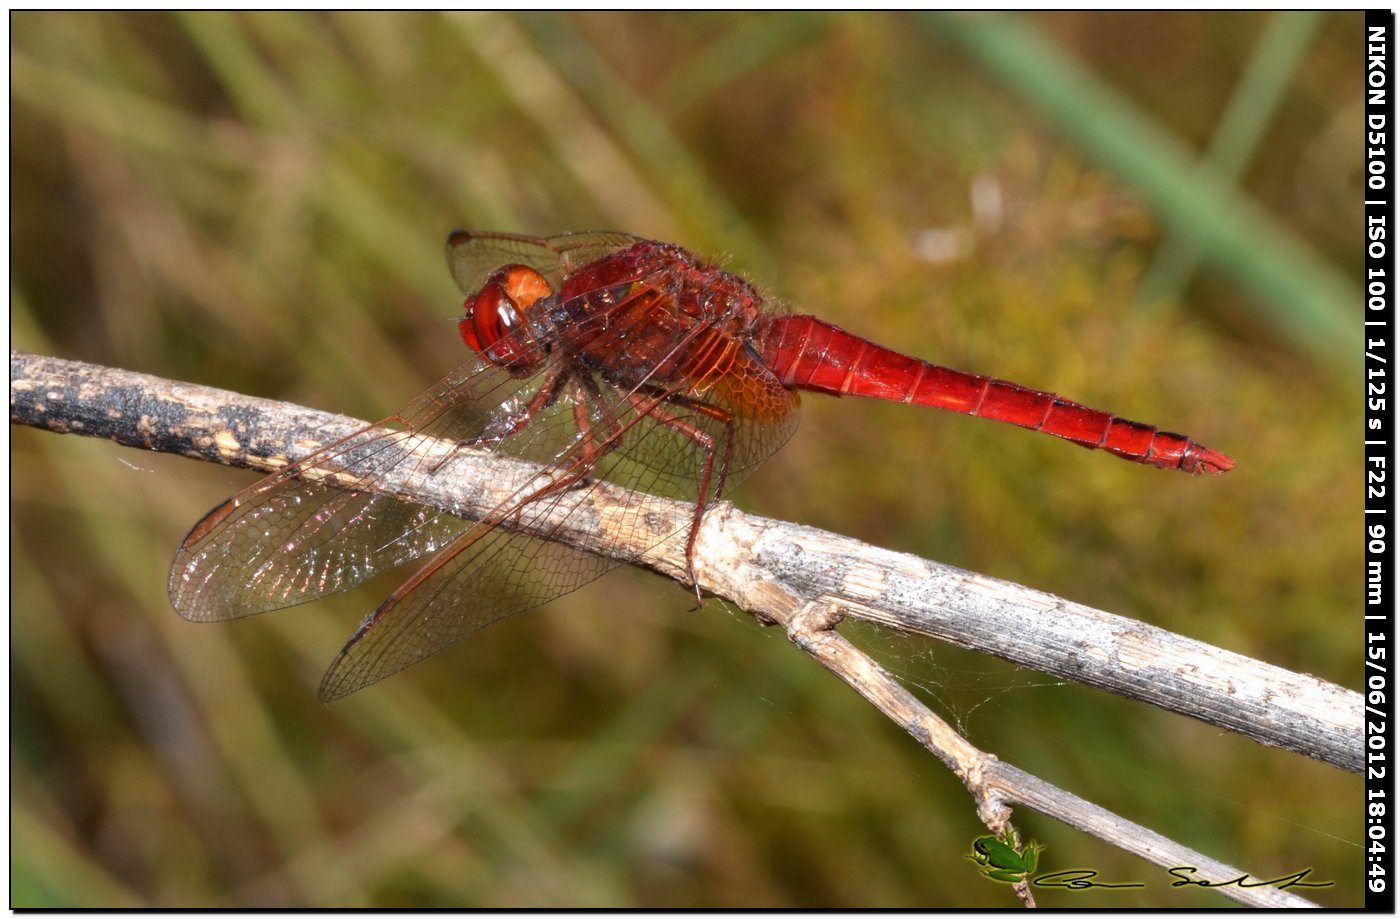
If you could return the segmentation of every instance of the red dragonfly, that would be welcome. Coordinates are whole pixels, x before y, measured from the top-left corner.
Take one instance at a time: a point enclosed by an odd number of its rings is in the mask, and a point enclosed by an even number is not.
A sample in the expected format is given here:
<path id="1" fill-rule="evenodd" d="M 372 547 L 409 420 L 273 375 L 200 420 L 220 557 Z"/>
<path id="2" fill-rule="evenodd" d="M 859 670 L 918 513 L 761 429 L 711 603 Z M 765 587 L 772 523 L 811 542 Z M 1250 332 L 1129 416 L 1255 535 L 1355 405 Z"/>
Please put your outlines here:
<path id="1" fill-rule="evenodd" d="M 1197 474 L 1227 472 L 1235 461 L 1192 440 L 1012 383 L 936 366 L 873 344 L 816 318 L 781 313 L 747 282 L 672 245 L 607 231 L 544 237 L 458 231 L 447 242 L 448 266 L 467 298 L 459 329 L 474 358 L 388 418 L 260 481 L 215 508 L 194 527 L 177 552 L 168 583 L 173 606 L 187 620 L 225 620 L 309 602 L 426 556 L 431 558 L 365 620 L 334 661 L 319 688 L 322 700 L 338 699 L 437 652 L 487 625 L 572 591 L 620 562 L 523 533 L 520 525 L 566 509 L 599 480 L 694 503 L 688 552 L 705 509 L 775 452 L 796 429 L 800 390 L 871 397 L 929 406 L 1027 427 L 1140 463 Z M 547 485 L 524 488 L 480 521 L 398 498 L 374 489 L 408 454 L 389 446 L 429 438 L 544 464 Z M 333 485 L 321 479 L 353 455 L 358 479 Z"/>

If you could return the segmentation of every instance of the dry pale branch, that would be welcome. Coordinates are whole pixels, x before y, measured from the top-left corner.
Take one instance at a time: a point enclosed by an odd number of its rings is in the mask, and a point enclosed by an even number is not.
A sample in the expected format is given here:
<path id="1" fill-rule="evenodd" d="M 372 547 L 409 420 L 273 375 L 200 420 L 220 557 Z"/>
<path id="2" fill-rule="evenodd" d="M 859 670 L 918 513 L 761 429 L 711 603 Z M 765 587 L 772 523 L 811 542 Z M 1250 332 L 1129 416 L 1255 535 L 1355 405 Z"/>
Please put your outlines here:
<path id="1" fill-rule="evenodd" d="M 1014 803 L 1022 802 L 1166 867 L 1194 864 L 1202 880 L 1226 881 L 1246 873 L 1215 862 L 1039 780 L 973 747 L 834 629 L 843 616 L 852 616 L 937 638 L 1154 704 L 1353 771 L 1362 767 L 1360 694 L 1025 587 L 870 546 L 831 533 L 748 515 L 722 503 L 705 516 L 696 546 L 695 572 L 704 590 L 731 600 L 766 623 L 781 623 L 797 645 L 833 671 L 944 761 L 968 786 L 988 827 L 1001 830 Z M 365 422 L 287 404 L 81 363 L 11 352 L 11 422 L 105 438 L 122 444 L 266 471 L 278 469 L 362 428 Z M 645 565 L 671 578 L 687 578 L 684 538 L 693 507 L 612 487 L 603 483 L 566 520 L 546 522 L 553 539 Z M 404 478 L 381 483 L 391 494 L 477 518 L 542 472 L 528 463 L 457 449 L 452 444 L 417 444 L 443 457 L 428 479 L 408 474 L 426 464 L 399 462 Z M 1303 905 L 1307 902 L 1283 890 L 1231 887 L 1220 892 L 1252 905 Z M 635 529 L 619 531 L 618 520 L 630 521 Z"/>
<path id="2" fill-rule="evenodd" d="M 705 586 L 735 600 L 750 613 L 766 613 L 763 592 L 770 580 L 811 601 L 839 608 L 848 616 L 925 635 L 1187 715 L 1273 745 L 1301 753 L 1359 774 L 1363 758 L 1361 694 L 1306 674 L 1298 674 L 1149 625 L 1002 580 L 909 555 L 876 548 L 836 534 L 733 512 L 723 522 L 723 535 L 703 541 L 706 566 L 722 583 Z"/>
<path id="3" fill-rule="evenodd" d="M 1245 879 L 1246 873 L 1202 854 L 1068 792 L 972 746 L 871 659 L 853 646 L 834 629 L 840 617 L 831 613 L 830 607 L 779 603 L 793 612 L 781 620 L 794 644 L 818 660 L 942 760 L 960 777 L 977 803 L 979 818 L 996 832 L 1009 823 L 1011 806 L 1019 802 L 1169 870 L 1189 866 L 1195 870 L 1185 876 L 1217 883 L 1231 879 Z M 1229 886 L 1217 888 L 1228 897 L 1251 906 L 1296 908 L 1315 905 L 1289 892 L 1269 886 L 1250 888 Z M 1034 906 L 1027 884 L 1017 884 L 1017 892 L 1028 905 Z"/>

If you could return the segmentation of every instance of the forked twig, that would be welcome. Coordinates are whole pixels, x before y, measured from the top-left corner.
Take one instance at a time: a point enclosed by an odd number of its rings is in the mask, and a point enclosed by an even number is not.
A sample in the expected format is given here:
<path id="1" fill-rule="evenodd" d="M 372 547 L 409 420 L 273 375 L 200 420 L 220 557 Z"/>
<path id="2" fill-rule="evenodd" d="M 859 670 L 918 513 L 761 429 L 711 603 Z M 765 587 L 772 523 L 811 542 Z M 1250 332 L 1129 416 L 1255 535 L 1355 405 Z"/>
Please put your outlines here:
<path id="1" fill-rule="evenodd" d="M 795 644 L 830 669 L 935 754 L 965 782 L 987 827 L 1000 833 L 1015 802 L 1032 807 L 1165 867 L 1194 865 L 1201 881 L 1228 881 L 1247 873 L 1207 858 L 1023 772 L 974 747 L 835 630 L 846 615 L 935 637 L 1179 712 L 1354 771 L 1361 771 L 1362 702 L 1359 694 L 1038 591 L 898 553 L 886 552 L 831 533 L 745 514 L 722 503 L 706 514 L 695 547 L 695 572 L 704 590 L 732 601 L 764 622 L 781 624 Z M 364 427 L 366 422 L 295 406 L 114 369 L 11 351 L 11 422 L 264 471 L 278 469 Z M 685 539 L 694 507 L 601 483 L 589 493 L 590 512 L 540 522 L 555 540 L 641 564 L 672 578 L 688 579 Z M 406 438 L 396 449 L 431 450 L 441 462 L 393 464 L 405 474 L 380 486 L 393 494 L 468 517 L 480 516 L 542 472 L 529 463 Z M 1261 906 L 1308 906 L 1308 901 L 1281 889 L 1230 885 L 1219 891 L 1243 903 Z M 427 479 L 411 473 L 427 465 L 435 469 Z"/>

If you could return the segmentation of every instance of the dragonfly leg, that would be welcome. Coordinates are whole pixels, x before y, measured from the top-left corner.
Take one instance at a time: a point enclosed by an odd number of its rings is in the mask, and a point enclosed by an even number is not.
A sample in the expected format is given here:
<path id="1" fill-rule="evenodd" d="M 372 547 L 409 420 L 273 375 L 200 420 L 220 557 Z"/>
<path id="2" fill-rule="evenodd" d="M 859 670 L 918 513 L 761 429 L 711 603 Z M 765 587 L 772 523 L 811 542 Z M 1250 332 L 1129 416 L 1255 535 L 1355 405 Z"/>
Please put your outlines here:
<path id="1" fill-rule="evenodd" d="M 453 450 L 490 448 L 522 430 L 541 412 L 547 409 L 557 401 L 570 377 L 566 367 L 558 366 L 551 368 L 530 400 L 524 407 L 492 422 L 481 434 L 458 442 Z M 431 471 L 436 472 L 453 454 L 449 454 Z"/>
<path id="2" fill-rule="evenodd" d="M 567 380 L 572 387 L 572 401 L 574 421 L 580 435 L 578 442 L 579 454 L 560 476 L 518 502 L 512 515 L 517 525 L 521 523 L 522 512 L 530 504 L 551 494 L 583 486 L 588 475 L 596 466 L 599 460 L 619 445 L 624 428 L 613 414 L 599 404 L 598 409 L 605 421 L 602 430 L 604 436 L 600 439 L 590 416 L 588 395 L 600 393 L 590 378 L 571 377 Z M 562 377 L 555 394 L 555 399 L 563 385 Z M 554 401 L 552 397 L 541 409 Z"/>
<path id="3" fill-rule="evenodd" d="M 733 445 L 733 413 L 714 405 L 675 392 L 660 391 L 647 397 L 639 393 L 632 393 L 628 398 L 638 409 L 659 423 L 671 428 L 689 439 L 704 451 L 704 459 L 696 502 L 686 546 L 687 567 L 699 608 L 703 601 L 694 567 L 694 558 L 700 523 L 709 504 L 721 495 L 727 478 Z M 661 407 L 661 403 L 680 406 L 696 414 L 707 416 L 724 424 L 726 429 L 721 457 L 716 471 L 715 437 L 692 422 Z"/>

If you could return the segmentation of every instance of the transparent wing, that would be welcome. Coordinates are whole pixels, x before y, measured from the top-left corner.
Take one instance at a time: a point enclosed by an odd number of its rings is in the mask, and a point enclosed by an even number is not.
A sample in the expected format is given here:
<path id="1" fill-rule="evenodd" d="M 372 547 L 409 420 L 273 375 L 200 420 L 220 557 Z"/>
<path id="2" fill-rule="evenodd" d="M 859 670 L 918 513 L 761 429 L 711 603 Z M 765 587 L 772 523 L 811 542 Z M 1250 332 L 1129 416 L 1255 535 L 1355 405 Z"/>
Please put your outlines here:
<path id="1" fill-rule="evenodd" d="M 493 623 L 542 604 L 579 588 L 621 562 L 495 525 L 480 524 L 465 533 L 383 602 L 364 622 L 335 659 L 321 683 L 320 696 L 325 702 L 338 699 L 421 661 Z M 554 513 L 567 513 L 585 499 L 590 488 L 562 491 L 520 507 L 521 524 L 534 526 Z"/>
<path id="2" fill-rule="evenodd" d="M 642 241 L 639 237 L 615 231 L 585 231 L 558 235 L 546 241 L 550 248 L 558 254 L 561 275 L 566 276 L 579 268 L 616 251 L 627 248 Z"/>
<path id="3" fill-rule="evenodd" d="M 638 237 L 611 231 L 594 231 L 565 234 L 548 238 L 494 232 L 457 230 L 447 240 L 447 260 L 452 274 L 462 292 L 468 296 L 477 294 L 491 274 L 507 264 L 522 264 L 538 270 L 557 291 L 563 277 L 578 267 L 640 241 Z"/>
<path id="4" fill-rule="evenodd" d="M 714 330 L 700 330 L 696 337 L 697 350 L 715 355 L 702 371 L 671 388 L 641 386 L 634 397 L 656 405 L 625 438 L 619 449 L 598 461 L 598 475 L 616 482 L 645 481 L 648 493 L 689 501 L 717 499 L 720 485 L 725 493 L 738 485 L 790 438 L 800 420 L 798 393 L 784 387 L 764 364 L 739 341 L 726 339 Z M 700 485 L 709 473 L 708 494 L 701 494 Z M 707 471 L 707 443 L 714 455 Z"/>
<path id="5" fill-rule="evenodd" d="M 517 380 L 498 368 L 473 359 L 389 417 L 261 480 L 212 510 L 190 532 L 176 553 L 168 583 L 172 604 L 183 617 L 199 621 L 231 619 L 295 605 L 350 588 L 378 574 L 439 549 L 470 527 L 470 520 L 373 490 L 392 475 L 409 473 L 412 465 L 427 462 L 414 449 L 432 438 L 466 442 L 488 436 L 536 393 L 541 379 Z M 547 440 L 569 436 L 556 426 L 537 429 L 521 451 L 548 452 Z M 359 474 L 354 478 L 335 472 L 351 462 Z"/>

